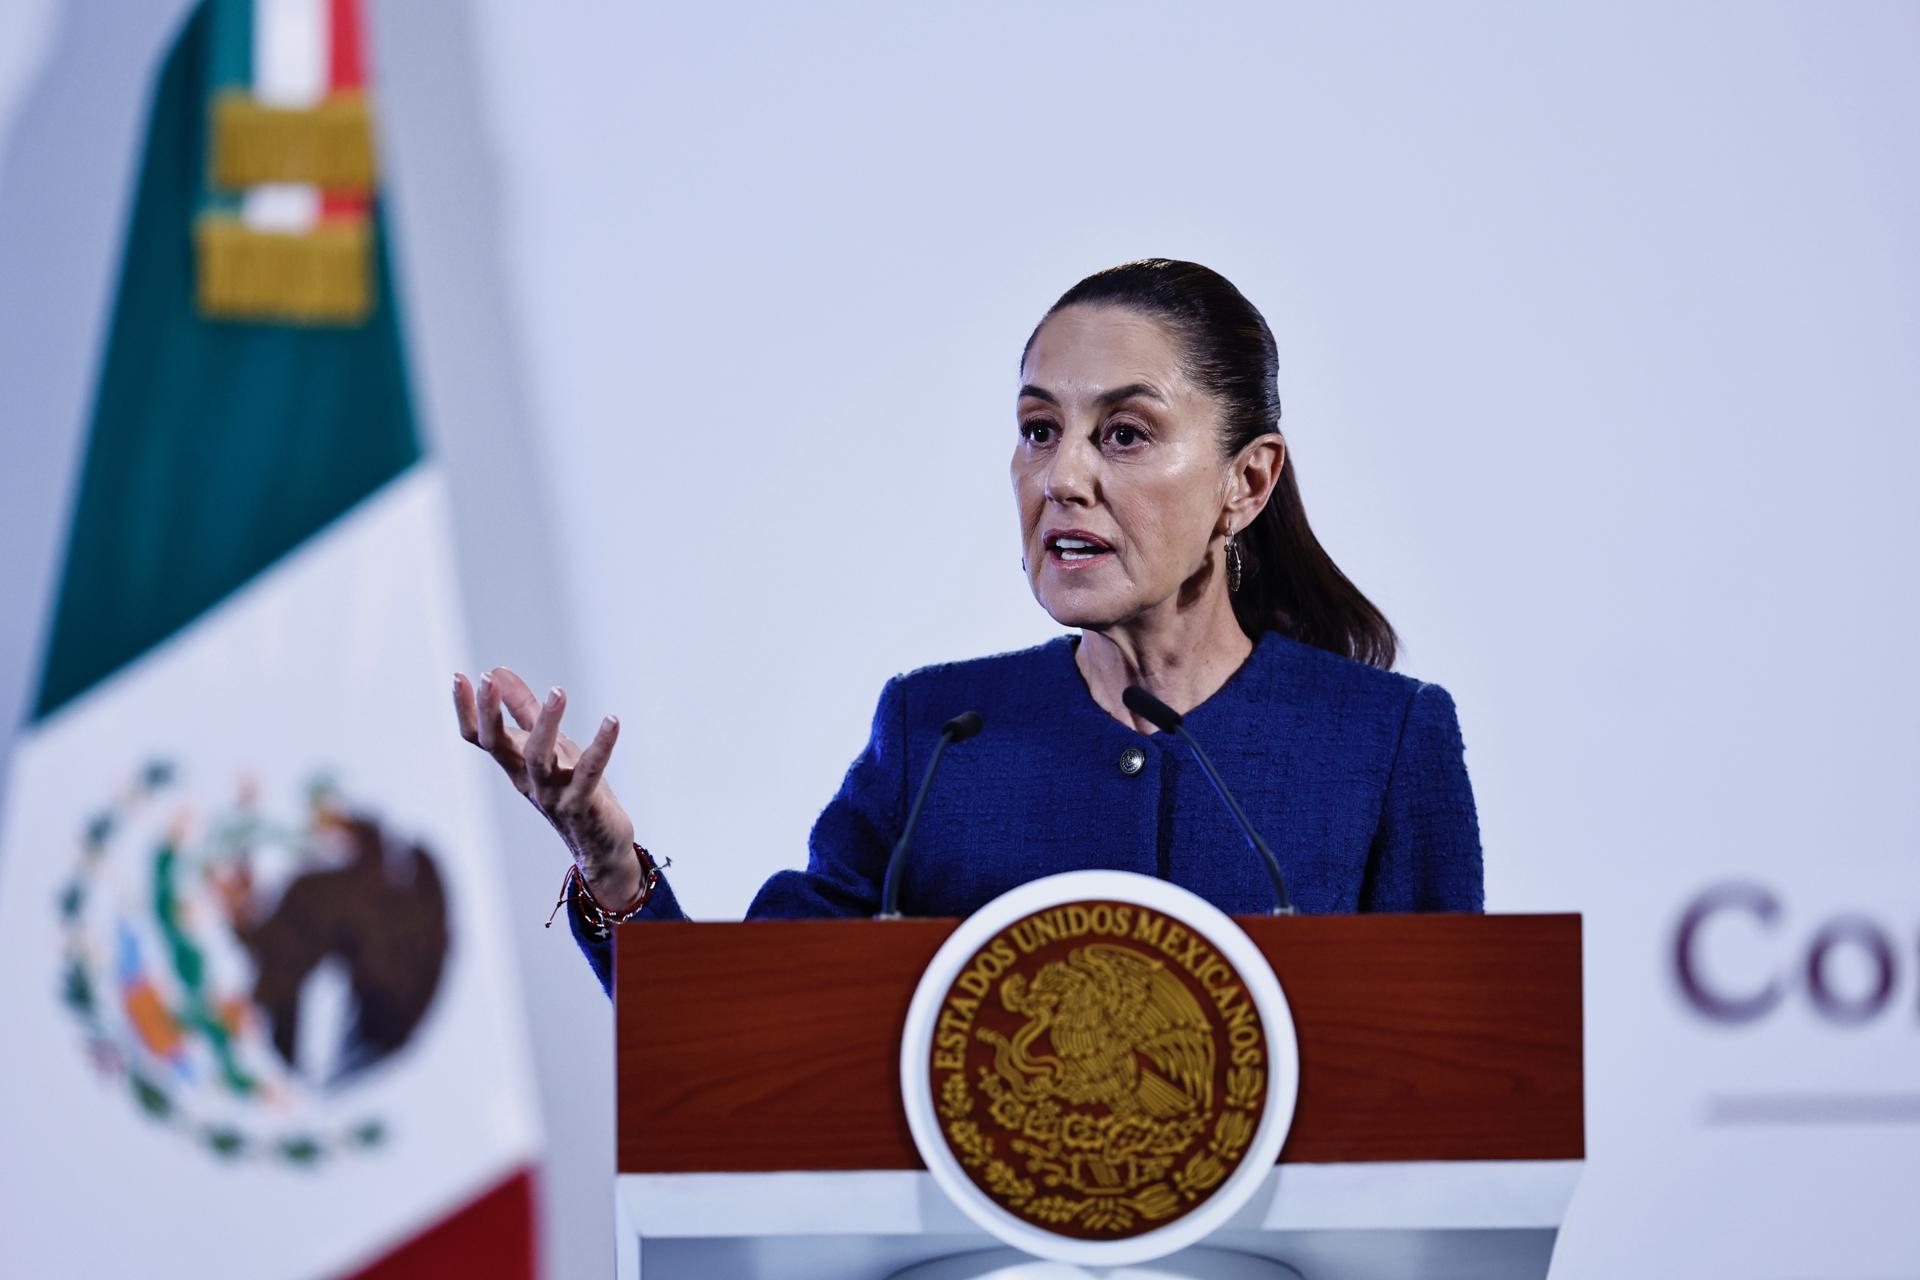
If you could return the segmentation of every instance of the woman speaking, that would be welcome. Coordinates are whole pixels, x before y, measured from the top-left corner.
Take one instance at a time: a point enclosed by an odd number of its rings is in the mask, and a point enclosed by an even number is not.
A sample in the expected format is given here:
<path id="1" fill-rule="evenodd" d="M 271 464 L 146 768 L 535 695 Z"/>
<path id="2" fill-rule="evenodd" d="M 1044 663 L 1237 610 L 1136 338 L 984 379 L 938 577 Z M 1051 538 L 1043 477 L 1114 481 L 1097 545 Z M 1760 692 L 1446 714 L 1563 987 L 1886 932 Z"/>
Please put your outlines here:
<path id="1" fill-rule="evenodd" d="M 1023 353 L 1011 468 L 1026 578 L 1052 620 L 1078 632 L 1024 650 L 923 668 L 884 684 L 867 743 L 811 830 L 807 869 L 778 872 L 757 892 L 750 917 L 873 916 L 880 908 L 888 861 L 944 724 L 963 711 L 982 717 L 977 736 L 945 753 L 897 874 L 900 910 L 915 915 L 964 916 L 1016 884 L 1060 871 L 1119 868 L 1176 882 L 1232 914 L 1271 910 L 1278 886 L 1185 744 L 1132 711 L 1122 693 L 1137 685 L 1180 714 L 1278 860 L 1296 909 L 1306 912 L 1481 910 L 1484 895 L 1477 818 L 1454 704 L 1445 688 L 1391 672 L 1397 639 L 1384 617 L 1337 568 L 1311 533 L 1280 428 L 1276 344 L 1262 314 L 1225 278 L 1195 263 L 1150 258 L 1105 270 L 1076 284 L 1042 317 Z M 474 687 L 456 673 L 453 692 L 462 737 L 489 752 L 566 841 L 574 859 L 563 894 L 573 932 L 604 986 L 610 986 L 612 921 L 685 916 L 603 776 L 619 730 L 609 716 L 583 749 L 559 731 L 566 697 L 555 687 L 543 703 L 511 669 L 493 668 Z"/>

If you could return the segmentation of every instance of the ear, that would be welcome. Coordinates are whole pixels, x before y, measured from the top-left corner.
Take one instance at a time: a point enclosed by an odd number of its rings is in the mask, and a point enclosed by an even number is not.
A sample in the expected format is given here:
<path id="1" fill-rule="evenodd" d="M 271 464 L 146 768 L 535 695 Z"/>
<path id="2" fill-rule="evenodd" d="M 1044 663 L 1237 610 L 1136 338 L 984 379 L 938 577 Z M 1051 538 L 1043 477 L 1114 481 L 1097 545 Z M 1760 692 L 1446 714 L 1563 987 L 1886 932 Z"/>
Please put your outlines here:
<path id="1" fill-rule="evenodd" d="M 1262 511 L 1272 495 L 1284 468 L 1286 452 L 1283 438 L 1278 431 L 1262 433 L 1243 448 L 1234 461 L 1225 513 L 1236 531 L 1245 530 Z"/>

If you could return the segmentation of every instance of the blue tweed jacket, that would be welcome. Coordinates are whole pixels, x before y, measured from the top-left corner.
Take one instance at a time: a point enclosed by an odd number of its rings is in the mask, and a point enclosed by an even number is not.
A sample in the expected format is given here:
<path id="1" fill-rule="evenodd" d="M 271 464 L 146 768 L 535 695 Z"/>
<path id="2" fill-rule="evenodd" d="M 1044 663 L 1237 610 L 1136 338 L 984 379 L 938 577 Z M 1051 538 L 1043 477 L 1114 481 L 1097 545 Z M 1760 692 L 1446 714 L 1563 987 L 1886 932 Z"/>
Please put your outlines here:
<path id="1" fill-rule="evenodd" d="M 886 682 L 873 719 L 870 739 L 812 829 L 808 867 L 772 875 L 751 901 L 748 918 L 867 916 L 877 913 L 885 864 L 944 721 L 967 709 L 982 714 L 984 730 L 947 751 L 903 864 L 901 908 L 910 915 L 965 916 L 1008 889 L 1046 874 L 1088 868 L 1123 869 L 1171 880 L 1233 914 L 1262 913 L 1274 905 L 1269 877 L 1182 741 L 1167 733 L 1141 734 L 1113 719 L 1094 702 L 1073 659 L 1077 636 L 1064 636 L 1025 650 L 924 668 Z M 1477 911 L 1483 908 L 1482 852 L 1455 704 L 1443 686 L 1382 670 L 1268 631 L 1238 672 L 1184 719 L 1281 862 L 1294 903 L 1303 913 Z M 571 930 L 603 985 L 611 991 L 611 938 L 594 936 L 570 905 Z M 641 919 L 686 919 L 664 878 Z M 1145 754 L 1134 773 L 1121 764 L 1130 747 Z"/>

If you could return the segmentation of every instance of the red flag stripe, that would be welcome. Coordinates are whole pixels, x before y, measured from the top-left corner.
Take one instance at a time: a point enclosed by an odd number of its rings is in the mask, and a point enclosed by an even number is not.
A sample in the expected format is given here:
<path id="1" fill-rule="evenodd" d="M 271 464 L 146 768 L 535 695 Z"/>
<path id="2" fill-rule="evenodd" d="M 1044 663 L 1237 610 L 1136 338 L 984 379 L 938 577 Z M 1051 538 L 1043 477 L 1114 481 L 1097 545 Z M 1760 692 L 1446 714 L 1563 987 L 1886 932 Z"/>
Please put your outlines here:
<path id="1" fill-rule="evenodd" d="M 329 0 L 330 50 L 329 87 L 333 92 L 364 86 L 365 72 L 361 17 L 357 0 Z"/>
<path id="2" fill-rule="evenodd" d="M 539 1275 L 534 1172 L 526 1167 L 376 1261 L 342 1280 L 441 1280 L 448 1276 L 484 1276 L 491 1280 L 536 1280 Z"/>
<path id="3" fill-rule="evenodd" d="M 364 89 L 366 76 L 365 51 L 359 0 L 328 0 L 329 46 L 328 93 Z M 359 192 L 330 192 L 322 192 L 321 217 L 325 219 L 362 216 L 367 209 L 368 199 Z"/>

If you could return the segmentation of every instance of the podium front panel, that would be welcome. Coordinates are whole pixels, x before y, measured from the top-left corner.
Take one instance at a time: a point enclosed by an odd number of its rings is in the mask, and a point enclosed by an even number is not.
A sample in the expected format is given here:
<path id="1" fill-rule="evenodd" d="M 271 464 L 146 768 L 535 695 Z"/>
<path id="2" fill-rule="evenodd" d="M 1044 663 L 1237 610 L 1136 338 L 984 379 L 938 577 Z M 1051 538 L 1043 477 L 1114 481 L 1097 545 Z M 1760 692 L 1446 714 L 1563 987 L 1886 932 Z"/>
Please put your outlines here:
<path id="1" fill-rule="evenodd" d="M 624 1174 L 921 1169 L 898 1092 L 899 1045 L 908 1004 L 921 973 L 957 920 L 632 923 L 615 927 L 617 1167 Z M 1584 1159 L 1580 918 L 1572 915 L 1432 915 L 1238 918 L 1278 975 L 1292 1009 L 1300 1047 L 1300 1097 L 1280 1163 L 1575 1161 Z"/>

